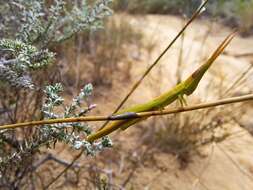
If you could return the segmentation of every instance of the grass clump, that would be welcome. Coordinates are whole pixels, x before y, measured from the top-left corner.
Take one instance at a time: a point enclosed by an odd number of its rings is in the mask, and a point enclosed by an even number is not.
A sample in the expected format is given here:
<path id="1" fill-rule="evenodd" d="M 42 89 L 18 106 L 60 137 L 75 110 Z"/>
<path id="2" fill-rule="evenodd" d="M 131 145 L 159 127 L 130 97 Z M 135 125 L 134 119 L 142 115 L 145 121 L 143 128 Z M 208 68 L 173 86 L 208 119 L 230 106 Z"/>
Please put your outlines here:
<path id="1" fill-rule="evenodd" d="M 94 83 L 99 85 L 106 84 L 112 85 L 113 76 L 112 78 L 111 75 L 118 72 L 125 73 L 122 79 L 126 79 L 130 77 L 130 73 L 133 61 L 140 58 L 141 49 L 142 45 L 142 32 L 136 29 L 127 21 L 120 16 L 109 20 L 105 25 L 105 30 L 102 30 L 89 37 L 89 46 L 94 48 L 88 53 L 89 61 L 94 65 L 93 69 Z"/>
<path id="2" fill-rule="evenodd" d="M 61 52 L 60 53 L 59 65 L 64 66 L 64 77 L 66 86 L 74 86 L 75 89 L 79 89 L 83 85 L 81 81 L 90 81 L 93 85 L 110 87 L 114 81 L 120 81 L 129 80 L 133 62 L 140 58 L 142 47 L 142 35 L 141 31 L 137 29 L 124 18 L 128 15 L 118 15 L 105 21 L 104 27 L 96 31 L 89 30 L 79 34 L 76 38 L 60 47 L 57 51 Z M 83 69 L 88 71 L 84 74 L 79 71 Z M 70 46 L 75 48 L 66 48 Z M 116 73 L 124 73 L 120 75 Z"/>
<path id="3" fill-rule="evenodd" d="M 227 124 L 231 123 L 231 117 L 223 117 L 220 112 L 210 114 L 207 118 L 206 113 L 200 112 L 189 113 L 181 114 L 172 116 L 164 117 L 160 120 L 153 120 L 154 129 L 147 132 L 146 136 L 144 141 L 150 146 L 155 148 L 163 152 L 171 153 L 177 157 L 181 168 L 185 168 L 190 161 L 193 155 L 197 155 L 202 156 L 200 147 L 210 144 L 220 142 L 226 139 L 229 135 L 227 131 Z"/>

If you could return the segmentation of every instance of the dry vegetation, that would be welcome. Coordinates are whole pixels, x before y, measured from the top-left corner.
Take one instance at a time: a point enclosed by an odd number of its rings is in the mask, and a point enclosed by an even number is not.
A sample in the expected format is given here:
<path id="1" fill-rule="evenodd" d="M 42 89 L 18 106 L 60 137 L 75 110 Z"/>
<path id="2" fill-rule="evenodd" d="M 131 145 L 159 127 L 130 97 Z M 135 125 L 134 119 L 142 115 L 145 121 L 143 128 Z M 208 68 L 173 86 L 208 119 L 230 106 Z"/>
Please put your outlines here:
<path id="1" fill-rule="evenodd" d="M 142 48 L 142 35 L 140 31 L 133 28 L 125 19 L 119 19 L 115 16 L 107 20 L 104 27 L 95 32 L 91 30 L 77 36 L 75 40 L 62 45 L 57 51 L 60 58 L 59 61 L 60 71 L 67 87 L 73 86 L 76 90 L 80 89 L 84 82 L 90 81 L 94 85 L 98 87 L 105 86 L 109 89 L 113 81 L 117 80 L 121 81 L 129 79 L 133 60 L 138 59 L 138 55 Z M 124 75 L 117 75 L 120 71 Z M 86 71 L 84 74 L 81 72 Z"/>

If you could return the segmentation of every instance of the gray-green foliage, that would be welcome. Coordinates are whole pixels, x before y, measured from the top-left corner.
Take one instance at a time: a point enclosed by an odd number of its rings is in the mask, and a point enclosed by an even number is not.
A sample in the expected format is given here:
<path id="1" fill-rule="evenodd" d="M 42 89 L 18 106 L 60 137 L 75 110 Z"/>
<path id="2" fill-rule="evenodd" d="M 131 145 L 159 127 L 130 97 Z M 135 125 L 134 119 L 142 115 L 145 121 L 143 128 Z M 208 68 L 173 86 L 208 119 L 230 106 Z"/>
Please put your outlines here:
<path id="1" fill-rule="evenodd" d="M 54 54 L 46 49 L 44 50 L 38 50 L 36 47 L 23 42 L 20 40 L 2 39 L 0 42 L 0 49 L 3 53 L 3 57 L 1 58 L 0 65 L 0 79 L 9 82 L 9 84 L 15 87 L 21 87 L 28 88 L 32 89 L 34 86 L 30 77 L 28 74 L 29 71 L 39 69 L 51 63 L 54 57 Z"/>
<path id="2" fill-rule="evenodd" d="M 88 98 L 91 94 L 92 90 L 92 84 L 86 84 L 77 97 L 74 98 L 69 106 L 64 106 L 64 99 L 58 94 L 64 90 L 59 82 L 53 86 L 47 86 L 45 90 L 46 100 L 42 110 L 44 114 L 44 118 L 49 119 L 64 118 L 73 117 L 77 117 L 85 114 L 95 107 L 95 105 L 89 104 Z M 73 148 L 78 149 L 83 149 L 87 152 L 85 153 L 94 155 L 97 151 L 101 150 L 106 147 L 110 147 L 112 145 L 111 141 L 107 137 L 103 139 L 99 142 L 91 144 L 84 139 L 84 137 L 90 134 L 91 130 L 87 124 L 83 124 L 79 122 L 75 122 L 75 123 L 48 125 L 41 128 L 40 129 L 41 136 L 49 141 L 62 141 L 67 144 L 70 144 Z M 63 107 L 63 113 L 58 113 L 58 114 L 54 112 L 55 108 L 59 107 L 59 106 Z M 83 110 L 84 104 L 85 102 L 87 107 Z"/>
<path id="3" fill-rule="evenodd" d="M 42 98 L 32 99 L 43 95 L 40 89 L 44 89 L 43 85 L 37 86 L 32 79 L 42 68 L 46 69 L 49 64 L 53 63 L 56 54 L 52 50 L 55 46 L 72 37 L 78 33 L 87 29 L 92 30 L 102 27 L 102 19 L 112 14 L 108 6 L 111 0 L 96 0 L 93 4 L 89 4 L 84 0 L 75 1 L 61 0 L 48 1 L 44 0 L 0 0 L 0 76 L 1 98 L 4 97 L 0 104 L 1 118 L 1 122 L 9 122 L 8 117 L 12 123 L 23 120 L 16 115 L 25 105 L 32 107 L 32 111 L 33 115 L 25 117 L 25 119 L 42 118 L 61 118 L 82 116 L 89 112 L 95 106 L 88 101 L 92 91 L 92 84 L 85 86 L 77 97 L 75 97 L 69 106 L 64 106 L 64 100 L 59 94 L 63 89 L 61 84 L 47 86 L 44 91 L 45 95 L 45 103 L 42 105 Z M 92 132 L 86 123 L 72 123 L 70 124 L 46 125 L 36 129 L 25 129 L 21 133 L 17 130 L 11 131 L 0 131 L 0 187 L 15 189 L 23 188 L 26 190 L 29 185 L 34 183 L 34 178 L 36 178 L 35 169 L 33 163 L 37 156 L 38 149 L 44 145 L 51 147 L 58 141 L 68 144 L 75 149 L 83 149 L 88 154 L 94 154 L 105 147 L 111 146 L 111 139 L 105 138 L 98 142 L 91 144 L 84 140 L 86 136 Z M 42 106 L 41 115 L 35 115 L 34 109 Z M 15 91 L 9 88 L 9 85 L 15 87 Z M 85 104 L 87 105 L 87 109 L 81 109 Z M 30 89 L 26 91 L 22 91 L 23 88 Z M 11 114 L 5 112 L 7 109 Z M 59 112 L 58 108 L 63 110 Z M 33 98 L 28 100 L 29 97 Z"/>
<path id="4" fill-rule="evenodd" d="M 113 146 L 111 140 L 107 137 L 102 138 L 102 140 L 92 143 L 85 140 L 85 137 L 91 133 L 91 130 L 87 123 L 72 122 L 74 123 L 45 125 L 36 130 L 35 134 L 26 139 L 18 140 L 10 139 L 10 134 L 6 131 L 0 131 L 0 177 L 0 186 L 4 185 L 9 186 L 17 184 L 19 188 L 24 181 L 27 184 L 25 176 L 33 175 L 33 160 L 38 149 L 45 145 L 49 148 L 51 148 L 58 142 L 62 142 L 69 145 L 77 150 L 83 150 L 88 155 L 93 155 L 97 152 L 103 150 L 104 148 Z M 61 83 L 56 83 L 58 84 L 47 86 L 44 91 L 46 97 L 42 108 L 43 116 L 46 119 L 64 118 L 81 116 L 86 114 L 96 106 L 90 103 L 89 97 L 91 96 L 93 88 L 91 84 L 87 84 L 82 88 L 80 93 L 74 98 L 69 106 L 64 105 L 64 100 L 59 94 L 64 91 Z M 20 178 L 12 178 L 17 173 L 21 173 L 27 170 L 28 172 Z M 10 152 L 6 145 L 10 143 L 14 147 Z"/>
<path id="5" fill-rule="evenodd" d="M 0 79 L 16 87 L 24 87 L 33 88 L 32 81 L 29 76 L 30 70 L 39 69 L 46 66 L 52 62 L 54 58 L 54 53 L 50 52 L 48 49 L 56 44 L 64 41 L 81 31 L 92 28 L 97 28 L 102 26 L 102 19 L 112 14 L 108 6 L 111 0 L 98 0 L 91 6 L 84 0 L 80 1 L 80 4 L 63 0 L 56 0 L 51 4 L 46 3 L 46 1 L 42 0 L 35 1 L 33 0 L 0 0 L 0 51 Z"/>

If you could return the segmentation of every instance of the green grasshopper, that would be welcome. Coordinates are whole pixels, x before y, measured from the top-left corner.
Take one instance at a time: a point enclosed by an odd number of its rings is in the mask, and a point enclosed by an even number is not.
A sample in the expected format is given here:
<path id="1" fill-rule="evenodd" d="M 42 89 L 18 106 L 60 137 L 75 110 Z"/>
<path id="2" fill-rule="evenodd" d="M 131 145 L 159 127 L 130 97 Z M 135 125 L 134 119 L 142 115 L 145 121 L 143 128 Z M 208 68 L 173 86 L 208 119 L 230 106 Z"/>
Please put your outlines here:
<path id="1" fill-rule="evenodd" d="M 143 104 L 139 104 L 129 108 L 124 109 L 116 113 L 115 115 L 119 115 L 123 114 L 124 115 L 128 113 L 134 113 L 151 111 L 165 109 L 163 108 L 167 106 L 173 102 L 178 99 L 181 103 L 184 102 L 183 96 L 185 95 L 189 96 L 194 92 L 203 76 L 213 63 L 219 55 L 223 52 L 226 47 L 231 41 L 235 35 L 235 33 L 232 33 L 224 40 L 212 55 L 207 61 L 207 62 L 202 65 L 194 72 L 184 81 L 180 83 L 170 90 L 148 102 Z M 147 119 L 147 117 L 141 118 L 121 120 L 113 121 L 109 122 L 106 126 L 95 133 L 88 136 L 87 139 L 89 142 L 93 142 L 93 141 L 111 133 L 112 132 L 120 128 L 124 130 L 134 124 L 143 120 Z"/>

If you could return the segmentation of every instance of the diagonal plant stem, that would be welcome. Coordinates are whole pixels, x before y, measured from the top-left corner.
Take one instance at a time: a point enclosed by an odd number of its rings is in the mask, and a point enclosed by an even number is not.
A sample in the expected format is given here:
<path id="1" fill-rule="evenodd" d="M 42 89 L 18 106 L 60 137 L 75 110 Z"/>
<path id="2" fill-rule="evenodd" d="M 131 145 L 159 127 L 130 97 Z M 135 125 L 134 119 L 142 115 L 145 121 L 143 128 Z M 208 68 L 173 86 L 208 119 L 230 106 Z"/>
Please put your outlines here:
<path id="1" fill-rule="evenodd" d="M 41 126 L 48 124 L 69 123 L 77 122 L 98 121 L 105 121 L 122 120 L 133 119 L 145 117 L 156 116 L 173 114 L 183 112 L 187 112 L 202 109 L 224 105 L 248 101 L 252 101 L 253 99 L 253 94 L 248 94 L 250 95 L 239 96 L 220 100 L 212 102 L 207 103 L 203 103 L 191 106 L 182 107 L 171 109 L 166 109 L 158 111 L 151 111 L 147 112 L 135 113 L 129 112 L 124 114 L 112 116 L 90 116 L 71 118 L 54 119 L 35 121 L 5 125 L 0 126 L 0 130 L 2 130 L 20 128 L 26 127 Z"/>
<path id="2" fill-rule="evenodd" d="M 253 182 L 253 176 L 242 168 L 241 167 L 225 150 L 221 145 L 217 144 L 216 145 L 220 150 L 220 152 L 221 150 L 230 162 L 231 160 L 231 162 L 243 175 L 247 177 Z"/>
<path id="3" fill-rule="evenodd" d="M 234 53 L 225 52 L 224 54 L 238 58 L 247 57 L 252 57 L 253 56 L 253 52 L 242 53 L 238 53 L 234 54 Z"/>
<path id="4" fill-rule="evenodd" d="M 161 59 L 167 52 L 176 41 L 183 33 L 190 24 L 201 14 L 205 6 L 209 0 L 205 0 L 194 13 L 187 23 L 184 26 L 181 30 L 174 38 L 164 50 L 150 66 L 144 73 L 141 77 L 132 87 L 128 93 L 117 107 L 112 114 L 112 115 L 119 111 L 120 109 L 128 99 L 141 83 L 143 80 L 149 73 L 158 63 Z M 103 129 L 108 123 L 110 121 L 106 121 L 99 130 Z"/>
<path id="5" fill-rule="evenodd" d="M 223 94 L 223 96 L 225 96 L 229 94 L 229 92 L 235 88 L 237 84 L 241 82 L 247 74 L 251 72 L 253 68 L 253 64 L 252 64 L 246 69 L 247 70 L 243 72 L 232 84 Z"/>
<path id="6" fill-rule="evenodd" d="M 65 172 L 73 166 L 74 166 L 75 162 L 83 155 L 84 151 L 83 149 L 72 161 L 68 166 L 64 168 L 65 169 L 60 172 L 62 173 L 60 173 L 50 182 L 44 187 L 44 190 L 49 189 L 49 187 L 55 183 Z"/>

